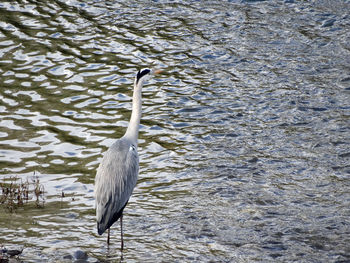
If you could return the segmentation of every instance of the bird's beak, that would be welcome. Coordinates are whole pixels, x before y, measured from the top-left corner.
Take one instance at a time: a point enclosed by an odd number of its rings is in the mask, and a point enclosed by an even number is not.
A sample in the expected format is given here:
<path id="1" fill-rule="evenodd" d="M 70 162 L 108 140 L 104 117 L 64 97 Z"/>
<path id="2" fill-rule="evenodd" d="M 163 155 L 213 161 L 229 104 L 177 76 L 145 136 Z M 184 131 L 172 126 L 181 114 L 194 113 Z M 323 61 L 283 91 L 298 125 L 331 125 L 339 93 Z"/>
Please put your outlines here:
<path id="1" fill-rule="evenodd" d="M 154 70 L 153 74 L 156 75 L 161 73 L 164 71 L 161 69 L 157 69 L 155 70 Z"/>

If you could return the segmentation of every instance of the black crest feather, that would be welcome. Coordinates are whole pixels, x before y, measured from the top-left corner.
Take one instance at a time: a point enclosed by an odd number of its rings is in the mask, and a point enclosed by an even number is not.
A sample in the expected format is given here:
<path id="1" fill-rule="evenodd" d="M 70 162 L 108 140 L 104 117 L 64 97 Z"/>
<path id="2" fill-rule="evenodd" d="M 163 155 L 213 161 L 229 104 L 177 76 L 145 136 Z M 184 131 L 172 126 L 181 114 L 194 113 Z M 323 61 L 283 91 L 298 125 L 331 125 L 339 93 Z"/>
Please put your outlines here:
<path id="1" fill-rule="evenodd" d="M 151 71 L 148 69 L 142 69 L 144 70 L 139 70 L 136 77 L 136 83 L 138 83 L 141 78 L 146 75 L 150 73 Z"/>

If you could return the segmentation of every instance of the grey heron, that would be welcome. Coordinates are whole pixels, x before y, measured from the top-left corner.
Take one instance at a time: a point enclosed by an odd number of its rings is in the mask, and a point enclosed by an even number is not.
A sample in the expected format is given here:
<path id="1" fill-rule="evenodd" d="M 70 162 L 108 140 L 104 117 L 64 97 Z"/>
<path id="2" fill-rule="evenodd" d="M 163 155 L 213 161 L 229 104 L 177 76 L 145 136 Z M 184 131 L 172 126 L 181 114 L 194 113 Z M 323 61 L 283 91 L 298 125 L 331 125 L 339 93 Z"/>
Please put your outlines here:
<path id="1" fill-rule="evenodd" d="M 121 250 L 123 250 L 123 230 L 122 225 L 123 211 L 132 193 L 137 181 L 139 168 L 139 159 L 137 150 L 139 129 L 142 107 L 142 95 L 141 95 L 143 84 L 153 75 L 161 72 L 161 70 L 142 69 L 138 72 L 135 78 L 132 102 L 132 111 L 130 121 L 128 127 L 124 136 L 114 142 L 109 149 L 105 152 L 102 160 L 97 170 L 95 180 L 95 187 L 94 191 L 95 199 L 97 226 L 98 234 L 101 235 L 108 229 L 107 243 L 109 246 L 110 236 L 110 227 L 120 218 L 121 244 Z"/>

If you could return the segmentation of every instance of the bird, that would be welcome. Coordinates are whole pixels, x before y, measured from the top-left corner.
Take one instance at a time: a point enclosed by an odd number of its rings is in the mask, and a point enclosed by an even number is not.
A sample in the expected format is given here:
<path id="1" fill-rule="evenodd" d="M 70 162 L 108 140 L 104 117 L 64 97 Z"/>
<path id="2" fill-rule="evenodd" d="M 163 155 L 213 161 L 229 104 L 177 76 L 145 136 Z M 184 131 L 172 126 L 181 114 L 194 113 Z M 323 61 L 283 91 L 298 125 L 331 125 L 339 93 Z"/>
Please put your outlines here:
<path id="1" fill-rule="evenodd" d="M 110 243 L 110 227 L 120 218 L 121 244 L 121 251 L 124 247 L 122 219 L 123 221 L 123 212 L 136 185 L 138 177 L 139 167 L 139 158 L 137 149 L 138 141 L 139 128 L 142 110 L 142 88 L 146 81 L 154 75 L 162 72 L 162 70 L 155 70 L 146 68 L 138 71 L 135 78 L 132 101 L 132 111 L 129 123 L 125 134 L 120 138 L 116 140 L 104 154 L 96 172 L 94 191 L 96 212 L 97 228 L 98 234 L 101 235 L 108 229 L 107 240 L 108 247 Z"/>

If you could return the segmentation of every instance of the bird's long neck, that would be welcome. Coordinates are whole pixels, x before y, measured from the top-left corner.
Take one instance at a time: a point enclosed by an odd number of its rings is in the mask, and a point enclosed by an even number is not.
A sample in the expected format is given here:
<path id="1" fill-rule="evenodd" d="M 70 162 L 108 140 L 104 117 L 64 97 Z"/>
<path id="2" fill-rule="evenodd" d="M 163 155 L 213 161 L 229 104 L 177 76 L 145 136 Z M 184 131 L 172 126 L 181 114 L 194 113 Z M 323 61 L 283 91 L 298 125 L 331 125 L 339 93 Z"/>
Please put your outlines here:
<path id="1" fill-rule="evenodd" d="M 138 137 L 140 121 L 141 117 L 142 109 L 142 98 L 141 94 L 142 88 L 142 83 L 137 83 L 134 87 L 132 103 L 132 112 L 128 128 L 124 136 L 131 140 L 134 145 L 137 146 Z"/>

